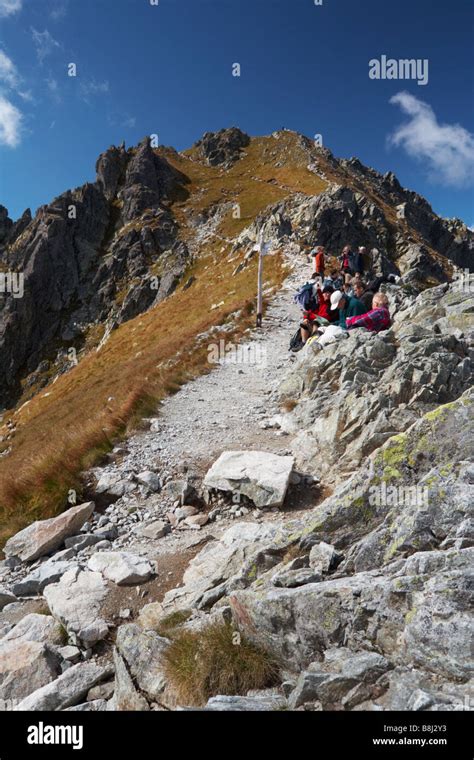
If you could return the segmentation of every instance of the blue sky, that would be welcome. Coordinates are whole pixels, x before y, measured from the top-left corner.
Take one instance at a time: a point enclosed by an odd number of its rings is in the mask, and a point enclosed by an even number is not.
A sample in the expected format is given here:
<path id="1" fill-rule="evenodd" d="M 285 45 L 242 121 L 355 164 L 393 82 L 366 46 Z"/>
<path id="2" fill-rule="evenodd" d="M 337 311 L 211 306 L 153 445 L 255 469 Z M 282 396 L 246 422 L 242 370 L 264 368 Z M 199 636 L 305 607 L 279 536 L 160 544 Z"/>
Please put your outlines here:
<path id="1" fill-rule="evenodd" d="M 458 216 L 474 226 L 474 84 L 472 41 L 474 12 L 472 0 L 393 0 L 323 0 L 320 6 L 313 0 L 160 0 L 155 7 L 152 0 L 0 0 L 0 201 L 15 219 L 28 205 L 34 210 L 66 189 L 93 180 L 96 157 L 111 144 L 135 144 L 146 134 L 159 134 L 160 143 L 185 149 L 206 131 L 236 124 L 252 135 L 267 134 L 284 126 L 310 135 L 322 134 L 324 144 L 340 157 L 356 156 L 379 171 L 393 170 L 403 185 L 422 193 L 442 216 Z M 422 85 L 411 79 L 370 79 L 368 62 L 384 55 L 393 59 L 428 60 L 428 84 Z M 69 63 L 77 64 L 77 77 L 67 76 Z M 232 76 L 232 64 L 240 63 L 241 77 Z"/>

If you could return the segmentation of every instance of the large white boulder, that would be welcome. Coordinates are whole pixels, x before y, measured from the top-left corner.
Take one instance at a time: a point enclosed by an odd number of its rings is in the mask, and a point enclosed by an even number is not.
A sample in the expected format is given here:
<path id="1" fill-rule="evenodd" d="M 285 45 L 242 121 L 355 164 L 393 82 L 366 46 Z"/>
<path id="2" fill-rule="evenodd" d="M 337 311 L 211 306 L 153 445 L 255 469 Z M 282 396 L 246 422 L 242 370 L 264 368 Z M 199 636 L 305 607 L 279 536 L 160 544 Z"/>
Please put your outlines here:
<path id="1" fill-rule="evenodd" d="M 258 507 L 273 507 L 282 505 L 285 497 L 294 463 L 294 456 L 283 456 L 261 451 L 228 451 L 222 453 L 206 474 L 203 485 L 208 489 L 215 489 L 240 494 L 248 498 Z"/>
<path id="2" fill-rule="evenodd" d="M 52 614 L 57 619 L 63 624 L 70 636 L 89 646 L 104 638 L 108 632 L 108 626 L 102 615 L 103 605 L 109 592 L 108 586 L 100 573 L 83 571 L 76 568 L 65 573 L 58 583 L 48 585 L 43 592 Z"/>
<path id="3" fill-rule="evenodd" d="M 108 552 L 106 551 L 97 553 L 89 559 L 88 566 L 90 570 L 101 573 L 104 577 L 118 585 L 133 585 L 142 583 L 148 580 L 155 572 L 155 564 L 137 555 L 127 552 Z"/>
<path id="4" fill-rule="evenodd" d="M 47 645 L 40 641 L 20 639 L 5 641 L 0 647 L 0 704 L 9 700 L 18 701 L 25 697 L 32 691 L 41 687 L 56 678 L 58 671 L 57 659 Z"/>
<path id="5" fill-rule="evenodd" d="M 89 690 L 101 681 L 111 676 L 113 672 L 111 666 L 103 666 L 93 662 L 84 662 L 73 666 L 53 681 L 34 691 L 17 705 L 16 710 L 23 711 L 60 711 L 78 703 L 85 698 Z"/>
<path id="6" fill-rule="evenodd" d="M 3 550 L 6 557 L 17 557 L 26 563 L 52 552 L 60 546 L 67 537 L 77 534 L 80 529 L 93 513 L 94 507 L 94 502 L 88 502 L 69 509 L 57 517 L 35 522 L 12 537 L 7 542 Z"/>

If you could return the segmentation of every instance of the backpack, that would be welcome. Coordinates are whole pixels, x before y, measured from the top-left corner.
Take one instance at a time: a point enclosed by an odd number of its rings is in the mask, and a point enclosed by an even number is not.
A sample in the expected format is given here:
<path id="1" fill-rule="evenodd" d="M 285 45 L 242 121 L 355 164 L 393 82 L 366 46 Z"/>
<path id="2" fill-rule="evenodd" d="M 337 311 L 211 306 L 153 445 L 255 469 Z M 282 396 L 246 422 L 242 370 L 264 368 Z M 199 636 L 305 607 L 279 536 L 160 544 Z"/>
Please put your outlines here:
<path id="1" fill-rule="evenodd" d="M 317 300 L 314 294 L 314 287 L 313 283 L 308 282 L 300 288 L 297 292 L 294 297 L 294 302 L 304 311 L 315 311 L 317 308 Z"/>
<path id="2" fill-rule="evenodd" d="M 301 337 L 301 332 L 299 328 L 298 329 L 291 339 L 290 341 L 289 348 L 290 351 L 297 352 L 302 349 L 304 345 L 303 341 Z"/>

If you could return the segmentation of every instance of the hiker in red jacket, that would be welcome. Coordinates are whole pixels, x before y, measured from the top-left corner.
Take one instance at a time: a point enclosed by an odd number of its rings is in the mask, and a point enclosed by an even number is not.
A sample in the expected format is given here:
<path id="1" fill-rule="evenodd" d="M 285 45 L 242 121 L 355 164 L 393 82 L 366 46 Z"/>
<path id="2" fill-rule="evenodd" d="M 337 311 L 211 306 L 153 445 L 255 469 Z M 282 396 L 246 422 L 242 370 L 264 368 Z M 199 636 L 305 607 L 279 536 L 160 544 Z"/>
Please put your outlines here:
<path id="1" fill-rule="evenodd" d="M 331 286 L 325 286 L 322 290 L 318 287 L 317 294 L 318 304 L 316 310 L 304 312 L 304 319 L 300 324 L 302 340 L 304 344 L 308 339 L 317 329 L 319 325 L 317 319 L 319 317 L 331 322 L 338 321 L 338 313 L 331 309 L 331 296 L 334 290 Z"/>
<path id="2" fill-rule="evenodd" d="M 312 254 L 314 258 L 314 272 L 313 277 L 320 277 L 322 282 L 324 279 L 325 267 L 324 246 L 317 246 L 315 250 Z"/>

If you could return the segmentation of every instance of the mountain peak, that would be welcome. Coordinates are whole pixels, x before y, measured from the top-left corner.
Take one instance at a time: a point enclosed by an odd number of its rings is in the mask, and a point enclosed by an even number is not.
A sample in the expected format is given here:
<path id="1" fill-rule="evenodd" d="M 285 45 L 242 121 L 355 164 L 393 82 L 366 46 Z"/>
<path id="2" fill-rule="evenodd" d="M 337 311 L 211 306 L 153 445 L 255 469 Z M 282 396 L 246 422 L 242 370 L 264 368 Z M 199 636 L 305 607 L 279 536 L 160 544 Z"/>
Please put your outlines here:
<path id="1" fill-rule="evenodd" d="M 245 133 L 237 127 L 223 128 L 217 132 L 206 132 L 203 136 L 193 147 L 197 149 L 198 154 L 211 166 L 222 166 L 229 169 L 240 158 L 242 149 L 249 145 L 251 138 Z"/>

